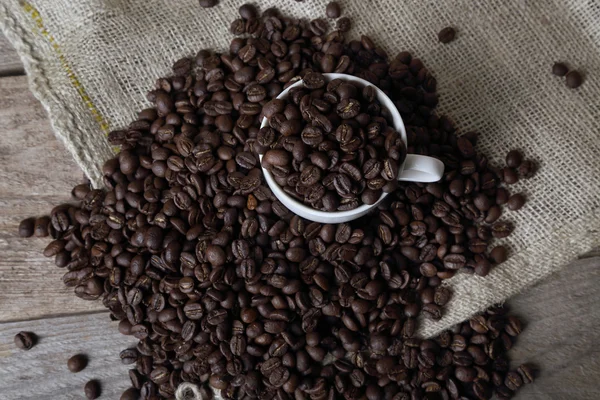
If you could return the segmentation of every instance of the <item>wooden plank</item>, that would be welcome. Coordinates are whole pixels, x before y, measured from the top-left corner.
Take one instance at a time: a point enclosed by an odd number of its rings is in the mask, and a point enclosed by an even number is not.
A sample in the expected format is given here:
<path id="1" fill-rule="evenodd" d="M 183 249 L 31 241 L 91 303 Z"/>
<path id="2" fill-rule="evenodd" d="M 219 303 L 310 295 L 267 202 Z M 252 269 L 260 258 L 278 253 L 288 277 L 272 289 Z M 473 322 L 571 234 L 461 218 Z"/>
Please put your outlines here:
<path id="1" fill-rule="evenodd" d="M 0 76 L 19 75 L 24 74 L 24 69 L 19 57 L 17 53 L 2 33 L 0 33 Z"/>
<path id="2" fill-rule="evenodd" d="M 47 214 L 53 206 L 69 200 L 71 187 L 82 181 L 83 175 L 61 143 L 54 137 L 45 111 L 28 89 L 26 76 L 0 78 L 0 124 L 2 131 L 0 138 L 0 255 L 0 321 L 26 319 L 68 312 L 78 312 L 103 309 L 99 303 L 85 301 L 75 298 L 70 290 L 63 287 L 62 280 L 63 271 L 55 267 L 53 261 L 42 256 L 42 252 L 49 239 L 20 239 L 16 234 L 19 222 L 26 217 Z"/>
<path id="3" fill-rule="evenodd" d="M 116 322 L 111 322 L 107 313 L 98 313 L 91 315 L 84 315 L 54 318 L 23 322 L 0 323 L 0 400 L 77 400 L 85 398 L 83 387 L 88 380 L 97 379 L 102 385 L 102 399 L 118 399 L 121 393 L 131 385 L 128 376 L 128 366 L 122 365 L 119 358 L 119 352 L 123 349 L 134 346 L 137 342 L 134 338 L 121 335 L 118 331 Z M 13 340 L 15 334 L 22 330 L 34 332 L 40 337 L 38 344 L 27 352 L 15 347 Z M 87 367 L 77 374 L 70 373 L 65 365 L 69 357 L 81 353 L 87 355 L 89 360 Z"/>
<path id="4" fill-rule="evenodd" d="M 515 346 L 510 353 L 513 367 L 528 362 L 538 366 L 540 370 L 540 374 L 535 383 L 522 388 L 516 399 L 529 400 L 571 400 L 600 399 L 600 389 L 597 384 L 600 380 L 600 315 L 598 308 L 600 302 L 600 291 L 597 286 L 600 281 L 600 257 L 584 259 L 574 262 L 549 279 L 508 302 L 513 313 L 521 317 L 526 324 L 523 333 L 519 337 Z"/>

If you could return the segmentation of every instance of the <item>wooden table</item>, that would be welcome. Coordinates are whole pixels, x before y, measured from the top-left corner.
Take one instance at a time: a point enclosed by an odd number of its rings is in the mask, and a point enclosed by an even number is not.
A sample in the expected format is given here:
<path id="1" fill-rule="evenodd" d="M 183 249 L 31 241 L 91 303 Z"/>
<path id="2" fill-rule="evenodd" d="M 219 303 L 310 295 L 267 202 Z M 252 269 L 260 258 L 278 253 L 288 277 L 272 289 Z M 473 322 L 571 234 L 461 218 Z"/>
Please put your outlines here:
<path id="1" fill-rule="evenodd" d="M 128 368 L 120 364 L 119 351 L 136 343 L 132 339 L 121 335 L 100 303 L 81 300 L 62 284 L 63 271 L 55 267 L 52 261 L 43 257 L 41 253 L 48 241 L 44 239 L 19 239 L 16 234 L 18 224 L 25 217 L 47 214 L 54 205 L 69 200 L 72 186 L 82 181 L 82 173 L 58 140 L 54 136 L 44 110 L 28 89 L 22 66 L 15 53 L 0 34 L 0 400 L 83 399 L 83 384 L 90 379 L 100 379 L 103 389 L 102 399 L 118 399 L 121 392 L 129 386 Z M 600 258 L 591 254 L 569 266 L 550 279 L 511 300 L 510 307 L 527 322 L 525 330 L 511 354 L 514 366 L 527 361 L 539 366 L 542 372 L 536 383 L 521 390 L 516 398 L 533 400 L 564 399 L 600 399 L 600 319 L 596 310 L 600 305 Z M 39 337 L 39 344 L 29 351 L 21 351 L 14 346 L 13 336 L 21 330 L 34 331 Z M 78 352 L 89 356 L 89 366 L 77 375 L 67 371 L 66 360 Z"/>

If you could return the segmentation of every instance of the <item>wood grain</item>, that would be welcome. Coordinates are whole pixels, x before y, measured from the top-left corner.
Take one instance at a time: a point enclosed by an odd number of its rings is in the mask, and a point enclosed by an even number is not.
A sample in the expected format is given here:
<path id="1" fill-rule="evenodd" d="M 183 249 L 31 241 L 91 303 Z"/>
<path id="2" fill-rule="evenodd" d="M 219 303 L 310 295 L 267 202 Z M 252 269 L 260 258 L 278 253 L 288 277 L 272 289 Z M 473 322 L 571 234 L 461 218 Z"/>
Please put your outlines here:
<path id="1" fill-rule="evenodd" d="M 102 395 L 100 399 L 113 400 L 118 399 L 121 393 L 131 385 L 128 376 L 128 366 L 122 365 L 119 358 L 119 351 L 137 344 L 134 338 L 121 335 L 118 331 L 116 322 L 111 322 L 107 313 L 53 318 L 24 322 L 0 323 L 0 400 L 43 400 L 84 399 L 83 385 L 89 380 L 98 379 L 102 386 Z M 36 333 L 39 338 L 38 344 L 28 351 L 24 351 L 15 347 L 13 340 L 15 334 L 24 330 Z M 77 374 L 70 373 L 65 365 L 69 357 L 81 353 L 87 355 L 89 360 L 87 367 Z"/>
<path id="2" fill-rule="evenodd" d="M 65 272 L 55 267 L 53 261 L 42 256 L 41 252 L 48 243 L 49 239 L 20 239 L 16 234 L 19 222 L 26 217 L 46 214 L 56 205 L 70 200 L 70 189 L 83 179 L 83 175 L 61 143 L 54 137 L 45 111 L 28 89 L 26 76 L 0 77 L 0 125 L 2 129 L 0 137 L 0 255 L 0 321 L 29 319 L 49 315 L 103 309 L 99 303 L 84 301 L 74 297 L 71 291 L 62 285 L 62 276 Z"/>
<path id="3" fill-rule="evenodd" d="M 19 75 L 23 74 L 24 70 L 23 66 L 17 53 L 2 33 L 0 33 L 0 76 Z"/>
<path id="4" fill-rule="evenodd" d="M 535 383 L 522 388 L 516 399 L 523 400 L 585 400 L 600 399 L 600 322 L 600 291 L 598 287 L 600 280 L 600 257 L 579 260 L 572 263 L 547 280 L 509 301 L 510 308 L 526 323 L 524 331 L 509 354 L 514 367 L 527 362 L 539 366 L 540 374 Z"/>

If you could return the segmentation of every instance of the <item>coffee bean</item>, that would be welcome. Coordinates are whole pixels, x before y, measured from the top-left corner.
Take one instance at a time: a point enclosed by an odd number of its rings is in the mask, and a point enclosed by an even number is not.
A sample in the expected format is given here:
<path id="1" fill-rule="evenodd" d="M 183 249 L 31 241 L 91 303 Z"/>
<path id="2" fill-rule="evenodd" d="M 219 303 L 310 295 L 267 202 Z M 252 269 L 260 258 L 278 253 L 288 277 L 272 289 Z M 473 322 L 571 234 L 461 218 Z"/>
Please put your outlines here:
<path id="1" fill-rule="evenodd" d="M 101 393 L 100 385 L 98 381 L 94 380 L 90 380 L 85 384 L 84 388 L 84 392 L 87 399 L 92 400 L 93 400 L 99 397 Z"/>
<path id="2" fill-rule="evenodd" d="M 519 389 L 523 384 L 523 381 L 521 377 L 518 373 L 514 371 L 509 371 L 505 379 L 504 383 L 509 390 L 515 391 Z"/>
<path id="3" fill-rule="evenodd" d="M 438 38 L 439 42 L 445 44 L 449 43 L 454 40 L 456 33 L 455 29 L 451 27 L 447 27 L 443 29 L 438 33 Z"/>
<path id="4" fill-rule="evenodd" d="M 35 219 L 34 228 L 34 235 L 37 237 L 47 237 L 49 234 L 50 218 L 46 216 L 42 217 L 40 217 Z"/>
<path id="5" fill-rule="evenodd" d="M 521 194 L 515 194 L 511 196 L 510 196 L 508 200 L 507 205 L 510 210 L 515 211 L 521 209 L 525 203 L 525 197 Z"/>
<path id="6" fill-rule="evenodd" d="M 21 331 L 15 335 L 14 340 L 15 345 L 20 349 L 24 350 L 28 350 L 32 348 L 37 342 L 37 338 L 34 333 L 25 331 Z"/>
<path id="7" fill-rule="evenodd" d="M 210 8 L 215 6 L 218 2 L 218 0 L 199 0 L 199 5 L 203 8 Z"/>
<path id="8" fill-rule="evenodd" d="M 339 30 L 341 32 L 347 32 L 349 31 L 351 27 L 351 23 L 350 19 L 346 17 L 341 17 L 343 18 L 338 19 L 336 26 L 337 30 Z"/>
<path id="9" fill-rule="evenodd" d="M 335 1 L 329 2 L 326 7 L 326 14 L 328 18 L 330 18 L 335 19 L 340 17 L 341 15 L 341 8 L 338 2 Z"/>
<path id="10" fill-rule="evenodd" d="M 517 168 L 517 172 L 520 177 L 525 178 L 531 178 L 535 173 L 537 168 L 535 163 L 531 160 L 526 160 L 521 163 L 521 165 Z"/>
<path id="11" fill-rule="evenodd" d="M 508 318 L 507 323 L 505 327 L 505 331 L 511 336 L 517 336 L 521 333 L 522 329 L 522 325 L 519 319 L 515 317 L 511 316 L 509 317 Z"/>
<path id="12" fill-rule="evenodd" d="M 448 289 L 444 287 L 439 287 L 435 289 L 434 300 L 435 304 L 442 306 L 446 305 L 449 301 L 452 295 L 452 292 Z"/>
<path id="13" fill-rule="evenodd" d="M 76 373 L 81 371 L 86 367 L 88 362 L 87 357 L 81 354 L 77 354 L 68 359 L 67 366 L 70 372 Z"/>
<path id="14" fill-rule="evenodd" d="M 552 65 L 552 73 L 557 76 L 564 76 L 568 73 L 569 69 L 568 68 L 564 63 L 558 62 Z"/>
<path id="15" fill-rule="evenodd" d="M 517 371 L 521 377 L 524 384 L 525 383 L 532 383 L 534 380 L 534 370 L 530 365 L 526 364 L 523 364 L 518 367 Z"/>
<path id="16" fill-rule="evenodd" d="M 566 75 L 566 86 L 572 89 L 578 88 L 583 82 L 583 78 L 579 72 L 577 71 L 569 71 Z"/>
<path id="17" fill-rule="evenodd" d="M 256 9 L 253 5 L 246 3 L 248 4 L 244 4 L 238 9 L 240 16 L 244 19 L 249 20 L 253 19 L 257 17 L 257 13 Z"/>
<path id="18" fill-rule="evenodd" d="M 19 236 L 24 238 L 29 237 L 30 237 L 34 234 L 34 230 L 35 218 L 28 218 L 21 221 L 18 228 L 18 232 Z"/>
<path id="19" fill-rule="evenodd" d="M 455 376 L 459 381 L 464 382 L 466 383 L 471 382 L 476 378 L 477 374 L 476 370 L 473 368 L 460 366 L 456 368 L 455 372 Z"/>
<path id="20" fill-rule="evenodd" d="M 507 154 L 506 158 L 506 162 L 507 166 L 512 168 L 516 168 L 521 164 L 522 160 L 522 154 L 517 150 L 512 150 Z"/>
<path id="21" fill-rule="evenodd" d="M 460 254 L 450 254 L 446 256 L 443 258 L 444 267 L 448 269 L 455 270 L 462 268 L 465 265 L 466 261 L 466 257 Z M 499 229 L 503 227 L 505 226 L 500 227 L 499 225 Z"/>
<path id="22" fill-rule="evenodd" d="M 120 358 L 122 363 L 128 365 L 126 364 L 131 364 L 136 362 L 138 359 L 139 355 L 137 350 L 133 348 L 129 349 L 126 349 L 120 352 Z"/>
<path id="23" fill-rule="evenodd" d="M 496 246 L 490 253 L 490 258 L 497 264 L 499 264 L 507 260 L 507 249 L 503 246 Z"/>
<path id="24" fill-rule="evenodd" d="M 120 400 L 138 400 L 139 398 L 139 392 L 137 389 L 133 388 L 128 388 L 130 389 L 125 390 L 120 397 Z"/>
<path id="25" fill-rule="evenodd" d="M 513 229 L 513 225 L 507 222 L 496 222 L 492 227 L 492 235 L 496 238 L 503 238 L 507 237 L 512 233 Z"/>

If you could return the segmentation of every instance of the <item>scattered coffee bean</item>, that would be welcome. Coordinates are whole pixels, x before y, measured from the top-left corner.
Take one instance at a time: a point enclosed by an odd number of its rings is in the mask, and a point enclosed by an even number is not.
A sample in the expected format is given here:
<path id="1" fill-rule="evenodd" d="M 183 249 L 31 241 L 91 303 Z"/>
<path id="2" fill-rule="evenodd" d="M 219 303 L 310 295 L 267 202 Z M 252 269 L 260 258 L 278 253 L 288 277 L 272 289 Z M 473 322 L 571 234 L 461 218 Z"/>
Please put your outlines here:
<path id="1" fill-rule="evenodd" d="M 24 350 L 28 350 L 32 348 L 36 343 L 37 339 L 35 333 L 25 331 L 21 331 L 15 335 L 14 340 L 15 345 L 20 349 Z"/>
<path id="2" fill-rule="evenodd" d="M 24 238 L 31 237 L 34 233 L 34 228 L 35 218 L 26 218 L 20 222 L 18 229 L 18 234 L 19 236 Z"/>
<path id="3" fill-rule="evenodd" d="M 525 203 L 525 197 L 521 194 L 515 194 L 511 196 L 510 197 L 507 204 L 507 205 L 510 210 L 515 211 L 521 209 Z"/>
<path id="4" fill-rule="evenodd" d="M 34 235 L 37 237 L 47 237 L 49 234 L 50 218 L 46 216 L 44 216 L 35 219 L 34 228 Z"/>
<path id="5" fill-rule="evenodd" d="M 341 15 L 341 8 L 338 2 L 334 1 L 331 2 L 326 5 L 326 14 L 328 18 L 335 19 L 340 17 Z"/>
<path id="6" fill-rule="evenodd" d="M 67 366 L 70 372 L 77 373 L 83 370 L 87 365 L 88 360 L 86 356 L 81 354 L 77 354 L 68 359 Z"/>
<path id="7" fill-rule="evenodd" d="M 534 161 L 530 160 L 526 160 L 521 163 L 521 165 L 517 168 L 517 172 L 520 177 L 525 178 L 530 178 L 535 174 L 537 167 Z"/>
<path id="8" fill-rule="evenodd" d="M 506 159 L 506 163 L 508 167 L 513 168 L 518 168 L 522 161 L 522 157 L 521 153 L 517 150 L 512 150 L 507 154 Z"/>
<path id="9" fill-rule="evenodd" d="M 246 20 L 251 20 L 256 18 L 257 16 L 257 11 L 255 7 L 251 4 L 246 3 L 239 7 L 239 13 L 242 18 Z"/>
<path id="10" fill-rule="evenodd" d="M 87 398 L 87 399 L 92 400 L 96 399 L 100 396 L 101 392 L 100 385 L 98 381 L 94 380 L 90 380 L 85 384 L 84 388 L 84 392 Z"/>
<path id="11" fill-rule="evenodd" d="M 455 39 L 456 31 L 453 27 L 447 27 L 443 29 L 438 33 L 438 38 L 439 42 L 445 44 L 449 43 Z"/>
<path id="12" fill-rule="evenodd" d="M 526 364 L 523 364 L 518 367 L 517 371 L 520 375 L 524 383 L 532 383 L 534 380 L 534 370 L 530 365 Z"/>
<path id="13" fill-rule="evenodd" d="M 210 8 L 215 6 L 218 2 L 218 0 L 199 0 L 199 5 L 203 8 Z"/>
<path id="14" fill-rule="evenodd" d="M 507 259 L 508 255 L 507 249 L 503 246 L 496 246 L 495 248 L 491 250 L 490 254 L 490 258 L 497 264 L 503 263 Z"/>
<path id="15" fill-rule="evenodd" d="M 568 67 L 563 63 L 559 62 L 556 62 L 552 67 L 552 73 L 557 76 L 565 76 L 569 71 Z"/>
<path id="16" fill-rule="evenodd" d="M 120 397 L 120 400 L 139 400 L 140 396 L 140 392 L 135 388 L 130 388 L 126 390 L 125 390 Z M 156 393 L 156 386 L 154 385 L 148 385 L 153 387 L 152 391 Z"/>
<path id="17" fill-rule="evenodd" d="M 571 71 L 566 74 L 566 86 L 572 89 L 578 88 L 583 83 L 583 79 L 581 75 L 578 71 Z"/>

